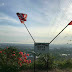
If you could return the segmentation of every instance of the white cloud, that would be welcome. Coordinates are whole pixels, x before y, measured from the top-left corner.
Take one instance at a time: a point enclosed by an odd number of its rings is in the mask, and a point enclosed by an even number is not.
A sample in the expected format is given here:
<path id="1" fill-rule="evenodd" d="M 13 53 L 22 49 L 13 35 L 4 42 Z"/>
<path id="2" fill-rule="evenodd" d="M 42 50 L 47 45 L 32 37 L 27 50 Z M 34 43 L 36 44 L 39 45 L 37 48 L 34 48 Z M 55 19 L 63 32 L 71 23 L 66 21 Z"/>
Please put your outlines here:
<path id="1" fill-rule="evenodd" d="M 17 42 L 21 43 L 24 42 L 22 43 L 33 42 L 28 33 L 24 27 L 22 28 L 18 27 L 6 26 L 0 26 L 0 42 L 10 42 L 19 43 Z"/>
<path id="2" fill-rule="evenodd" d="M 6 39 L 6 42 L 17 42 L 17 43 L 19 42 L 22 43 L 23 42 L 23 43 L 33 43 L 33 42 L 25 27 L 24 27 L 24 24 L 23 27 L 13 27 L 13 26 L 0 26 L 0 40 L 5 42 Z M 28 27 L 29 30 L 32 35 L 33 36 L 36 42 L 50 42 L 64 27 L 61 28 L 61 27 L 60 27 L 57 29 L 57 27 L 53 27 L 51 26 L 51 27 L 38 27 L 36 28 L 36 27 L 33 27 L 33 28 L 32 27 Z M 68 40 L 72 33 L 71 29 L 72 30 L 72 27 L 71 26 L 68 26 L 69 27 L 64 30 L 62 33 L 59 35 L 59 37 L 54 41 L 57 42 L 60 39 L 64 38 L 66 36 L 68 35 L 69 36 L 68 39 Z M 68 34 L 66 35 L 66 34 Z M 57 29 L 57 30 L 56 30 Z M 58 39 L 58 40 L 57 40 Z"/>
<path id="3" fill-rule="evenodd" d="M 18 23 L 20 22 L 15 19 L 7 16 L 5 17 L 0 17 L 0 20 L 3 20 L 4 22 L 4 20 L 16 23 Z"/>
<path id="4" fill-rule="evenodd" d="M 6 4 L 4 3 L 0 3 L 0 6 L 4 6 Z"/>
<path id="5" fill-rule="evenodd" d="M 4 3 L 1 4 L 4 5 Z"/>
<path id="6" fill-rule="evenodd" d="M 72 2 L 67 9 L 66 8 L 65 15 L 68 17 L 66 18 L 72 20 Z"/>
<path id="7" fill-rule="evenodd" d="M 6 21 L 4 20 L 16 23 L 18 23 L 20 22 L 16 20 L 16 19 L 9 16 L 3 13 L 0 13 L 0 20 L 3 21 L 1 20 Z"/>

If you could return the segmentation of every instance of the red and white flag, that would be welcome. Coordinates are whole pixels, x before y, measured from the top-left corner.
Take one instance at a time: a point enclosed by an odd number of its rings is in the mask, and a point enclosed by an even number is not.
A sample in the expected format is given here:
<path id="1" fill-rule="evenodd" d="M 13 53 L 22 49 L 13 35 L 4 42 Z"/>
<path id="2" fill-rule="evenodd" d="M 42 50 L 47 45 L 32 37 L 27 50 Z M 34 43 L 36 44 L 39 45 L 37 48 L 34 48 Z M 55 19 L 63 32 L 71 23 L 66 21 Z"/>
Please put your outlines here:
<path id="1" fill-rule="evenodd" d="M 72 25 L 72 20 L 71 22 L 67 25 Z"/>
<path id="2" fill-rule="evenodd" d="M 16 13 L 18 17 L 20 20 L 20 22 L 24 24 L 24 21 L 28 21 L 26 20 L 27 18 L 27 14 L 20 13 Z"/>

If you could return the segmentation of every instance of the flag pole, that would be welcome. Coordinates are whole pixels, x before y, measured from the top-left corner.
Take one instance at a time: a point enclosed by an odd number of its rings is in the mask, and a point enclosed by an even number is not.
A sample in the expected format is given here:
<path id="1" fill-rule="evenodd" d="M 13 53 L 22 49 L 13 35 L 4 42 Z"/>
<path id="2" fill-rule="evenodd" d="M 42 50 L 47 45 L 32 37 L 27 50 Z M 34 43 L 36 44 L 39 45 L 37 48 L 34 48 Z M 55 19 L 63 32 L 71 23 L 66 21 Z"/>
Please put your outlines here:
<path id="1" fill-rule="evenodd" d="M 28 29 L 26 25 L 24 23 L 24 25 L 28 32 L 35 44 L 35 41 Z"/>
<path id="2" fill-rule="evenodd" d="M 26 25 L 24 23 L 26 17 L 27 17 L 27 13 L 26 15 L 25 19 L 23 15 L 25 14 L 22 15 L 22 13 L 16 13 L 20 20 L 21 21 L 23 21 L 20 23 L 23 23 L 29 34 L 34 42 L 35 45 L 35 41 L 28 29 Z M 35 72 L 35 53 L 34 55 L 34 72 Z M 20 18 L 20 16 L 21 16 L 21 17 Z"/>
<path id="3" fill-rule="evenodd" d="M 63 32 L 64 29 L 68 27 L 69 23 L 66 27 L 61 30 L 56 36 L 51 40 L 49 44 L 53 42 L 53 41 L 57 36 L 61 34 L 61 33 L 62 31 Z"/>
<path id="4" fill-rule="evenodd" d="M 26 25 L 24 23 L 24 25 L 28 32 L 34 42 L 35 45 L 35 41 L 28 29 Z M 34 55 L 34 72 L 35 72 L 35 53 Z"/>

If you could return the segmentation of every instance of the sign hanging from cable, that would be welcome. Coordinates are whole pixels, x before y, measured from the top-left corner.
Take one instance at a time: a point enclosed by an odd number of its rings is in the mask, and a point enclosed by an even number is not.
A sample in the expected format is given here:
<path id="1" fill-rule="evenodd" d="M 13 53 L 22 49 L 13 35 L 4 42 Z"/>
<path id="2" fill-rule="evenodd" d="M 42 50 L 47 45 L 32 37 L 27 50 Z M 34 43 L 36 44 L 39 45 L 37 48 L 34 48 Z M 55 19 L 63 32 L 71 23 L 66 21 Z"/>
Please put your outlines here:
<path id="1" fill-rule="evenodd" d="M 49 51 L 49 43 L 35 43 L 34 45 L 34 49 L 35 53 L 48 53 Z"/>

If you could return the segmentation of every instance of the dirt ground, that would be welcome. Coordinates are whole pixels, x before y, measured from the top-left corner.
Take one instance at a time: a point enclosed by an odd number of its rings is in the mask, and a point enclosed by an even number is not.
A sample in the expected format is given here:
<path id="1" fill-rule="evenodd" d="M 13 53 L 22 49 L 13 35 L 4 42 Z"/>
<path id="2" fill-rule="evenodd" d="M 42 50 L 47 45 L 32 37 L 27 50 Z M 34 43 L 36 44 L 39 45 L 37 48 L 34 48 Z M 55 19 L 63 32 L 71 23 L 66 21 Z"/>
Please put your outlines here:
<path id="1" fill-rule="evenodd" d="M 47 71 L 49 72 L 72 72 L 72 69 L 61 70 L 59 69 L 55 69 L 53 70 Z M 19 72 L 33 72 L 35 71 L 33 70 L 24 70 L 26 71 L 23 70 Z M 46 71 L 40 70 L 36 70 L 35 72 L 48 72 Z"/>

